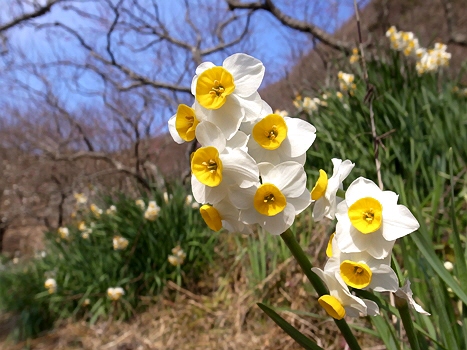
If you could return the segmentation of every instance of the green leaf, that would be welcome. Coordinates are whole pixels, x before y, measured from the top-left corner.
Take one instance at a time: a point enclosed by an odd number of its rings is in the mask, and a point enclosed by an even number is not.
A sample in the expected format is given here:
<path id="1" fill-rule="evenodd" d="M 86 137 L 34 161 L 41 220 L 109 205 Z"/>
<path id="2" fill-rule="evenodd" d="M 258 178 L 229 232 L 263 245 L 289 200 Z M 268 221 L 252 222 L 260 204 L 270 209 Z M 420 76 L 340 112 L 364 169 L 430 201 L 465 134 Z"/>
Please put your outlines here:
<path id="1" fill-rule="evenodd" d="M 256 303 L 261 309 L 264 312 L 282 329 L 292 338 L 305 349 L 318 350 L 324 350 L 319 346 L 313 341 L 304 335 L 291 325 L 273 310 L 265 305 L 261 303 Z"/>

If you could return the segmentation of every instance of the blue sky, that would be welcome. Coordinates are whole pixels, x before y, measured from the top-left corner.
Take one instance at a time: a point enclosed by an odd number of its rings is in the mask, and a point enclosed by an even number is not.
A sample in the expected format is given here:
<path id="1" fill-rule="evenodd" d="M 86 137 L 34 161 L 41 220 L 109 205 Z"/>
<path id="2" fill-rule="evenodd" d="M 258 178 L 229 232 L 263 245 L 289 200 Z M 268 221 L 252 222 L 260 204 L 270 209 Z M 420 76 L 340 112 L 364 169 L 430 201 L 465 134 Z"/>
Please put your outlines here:
<path id="1" fill-rule="evenodd" d="M 83 124 L 89 119 L 77 112 L 84 108 L 108 111 L 104 108 L 102 97 L 98 95 L 103 91 L 104 85 L 100 76 L 84 66 L 91 63 L 100 66 L 78 44 L 76 38 L 57 28 L 38 28 L 31 25 L 25 25 L 7 32 L 9 52 L 0 58 L 0 106 L 31 109 L 43 107 L 42 93 L 48 89 L 53 92 L 61 107 L 65 108 Z M 138 73 L 151 79 L 177 83 L 189 86 L 195 67 L 192 62 L 185 70 L 184 63 L 189 55 L 167 44 L 157 44 L 139 53 L 134 48 L 146 46 L 153 37 L 139 34 L 124 27 L 131 25 L 142 26 L 138 19 L 144 19 L 153 26 L 157 26 L 152 17 L 157 13 L 150 0 L 140 0 L 146 4 L 141 9 L 128 7 L 129 0 L 122 3 L 132 10 L 120 16 L 122 20 L 111 40 L 111 48 L 115 50 L 115 59 Z M 224 58 L 235 52 L 246 52 L 262 60 L 267 68 L 263 87 L 284 77 L 300 54 L 308 52 L 312 47 L 310 36 L 283 27 L 273 16 L 263 11 L 257 11 L 251 18 L 250 27 L 251 33 L 244 43 L 203 58 L 220 65 Z M 33 22 L 43 25 L 59 21 L 79 32 L 90 46 L 106 58 L 110 58 L 106 50 L 106 32 L 112 22 L 113 14 L 104 1 L 90 1 L 83 0 L 69 2 L 74 8 L 67 9 L 57 6 L 47 15 Z M 286 13 L 301 20 L 311 20 L 319 26 L 331 32 L 353 13 L 352 1 L 309 0 L 276 0 L 276 4 Z M 202 49 L 215 44 L 212 34 L 214 24 L 226 16 L 224 2 L 211 0 L 190 1 L 190 20 L 196 22 L 202 33 Z M 160 17 L 171 37 L 180 40 L 195 42 L 196 35 L 183 15 L 185 11 L 185 2 L 181 0 L 155 1 Z M 160 96 L 155 93 L 146 117 L 154 133 L 160 128 L 173 112 L 175 104 L 158 109 L 167 98 L 186 100 L 188 96 L 164 92 Z M 122 100 L 131 101 L 128 113 L 137 114 L 147 102 L 136 93 L 118 94 L 114 97 L 116 104 L 122 104 Z M 231 25 L 226 28 L 232 34 L 240 32 L 246 18 L 246 12 L 237 12 L 241 18 L 237 26 Z M 0 20 L 4 22 L 14 14 L 4 10 L 0 16 Z M 112 78 L 125 84 L 125 80 L 117 71 Z M 82 15 L 78 11 L 86 11 L 87 19 Z M 69 64 L 79 63 L 82 69 Z M 8 120 L 8 114 L 0 117 Z M 33 72 L 39 73 L 39 80 Z M 13 9 L 10 1 L 9 11 Z M 115 4 L 117 0 L 108 0 Z"/>

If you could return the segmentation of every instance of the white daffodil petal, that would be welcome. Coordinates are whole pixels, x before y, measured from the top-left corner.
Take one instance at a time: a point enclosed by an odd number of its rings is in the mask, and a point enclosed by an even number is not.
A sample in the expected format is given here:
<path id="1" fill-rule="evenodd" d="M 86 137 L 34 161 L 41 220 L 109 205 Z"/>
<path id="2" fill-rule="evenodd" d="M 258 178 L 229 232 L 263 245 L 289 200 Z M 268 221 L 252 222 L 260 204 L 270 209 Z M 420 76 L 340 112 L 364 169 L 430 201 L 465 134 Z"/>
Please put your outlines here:
<path id="1" fill-rule="evenodd" d="M 348 206 L 352 205 L 355 202 L 362 197 L 362 188 L 364 189 L 365 197 L 372 197 L 376 199 L 380 199 L 379 198 L 381 191 L 377 185 L 372 181 L 362 177 L 355 179 L 346 191 L 345 200 Z"/>
<path id="2" fill-rule="evenodd" d="M 303 194 L 304 187 L 306 187 L 306 174 L 304 170 L 302 165 L 298 163 L 288 161 L 277 165 L 266 174 L 262 173 L 263 183 L 268 182 L 274 183 L 281 191 L 286 197 L 297 197 Z M 275 179 L 274 181 L 271 179 Z"/>
<path id="3" fill-rule="evenodd" d="M 344 228 L 341 222 L 338 220 L 336 227 L 336 238 L 338 243 L 339 249 L 343 252 L 348 253 L 365 251 L 370 247 L 371 243 L 367 236 L 356 230 L 353 226 L 349 225 Z"/>
<path id="4" fill-rule="evenodd" d="M 259 163 L 264 162 L 266 163 L 277 164 L 281 163 L 280 153 L 276 151 L 267 150 L 262 147 L 255 141 L 253 137 L 250 136 L 247 147 L 248 147 L 248 153 Z"/>
<path id="5" fill-rule="evenodd" d="M 221 182 L 218 186 L 214 187 L 210 187 L 203 184 L 197 180 L 195 176 L 192 174 L 191 181 L 193 196 L 198 203 L 208 203 L 215 204 L 219 202 L 225 198 L 229 193 L 229 189 L 228 185 L 223 182 Z"/>
<path id="6" fill-rule="evenodd" d="M 372 276 L 370 285 L 368 287 L 373 290 L 377 292 L 383 292 L 388 291 L 395 292 L 399 287 L 399 282 L 397 276 L 390 266 L 382 264 L 376 268 L 378 269 L 372 269 Z"/>
<path id="7" fill-rule="evenodd" d="M 355 164 L 348 160 L 343 161 L 339 159 L 333 158 L 332 161 L 334 166 L 333 175 L 336 174 L 339 181 L 341 183 L 347 178 L 353 168 L 354 168 Z"/>
<path id="8" fill-rule="evenodd" d="M 210 68 L 215 67 L 215 64 L 211 62 L 202 62 L 197 68 L 195 72 L 196 75 L 199 75 L 206 70 Z"/>
<path id="9" fill-rule="evenodd" d="M 259 214 L 263 218 L 262 222 L 259 222 L 260 226 L 261 226 L 272 235 L 279 235 L 286 231 L 293 223 L 295 216 L 295 211 L 293 206 L 288 203 L 282 212 L 270 217 Z"/>
<path id="10" fill-rule="evenodd" d="M 224 135 L 220 129 L 214 124 L 206 121 L 202 121 L 204 122 L 199 123 L 196 129 L 196 137 L 199 143 L 204 147 L 211 146 L 216 148 L 219 152 L 219 153 L 223 151 L 226 145 L 226 139 Z"/>
<path id="11" fill-rule="evenodd" d="M 263 100 L 262 103 L 262 108 L 260 114 L 261 116 L 265 116 L 271 114 L 273 114 L 273 111 L 271 107 Z"/>
<path id="12" fill-rule="evenodd" d="M 238 99 L 238 103 L 243 107 L 244 111 L 244 117 L 243 122 L 249 122 L 257 119 L 263 107 L 263 102 L 259 94 L 257 92 L 248 97 L 244 97 L 234 96 Z"/>
<path id="13" fill-rule="evenodd" d="M 230 196 L 229 197 L 234 206 L 241 210 L 250 208 L 252 209 L 248 212 L 253 212 L 254 211 L 253 206 L 253 199 L 257 189 L 256 185 L 248 188 L 242 188 L 236 189 L 230 192 Z"/>
<path id="14" fill-rule="evenodd" d="M 316 137 L 316 130 L 314 126 L 307 122 L 303 120 L 295 118 L 284 118 L 286 122 L 288 129 L 287 134 L 287 138 L 290 142 L 291 146 L 291 157 L 297 157 L 305 153 L 310 147 L 314 141 Z"/>
<path id="15" fill-rule="evenodd" d="M 251 56 L 242 53 L 238 53 L 226 58 L 223 63 L 223 67 L 229 71 L 234 78 L 235 88 L 235 94 L 242 97 L 248 97 L 257 91 L 264 77 L 265 68 L 261 61 Z"/>
<path id="16" fill-rule="evenodd" d="M 407 278 L 406 281 L 403 287 L 398 289 L 395 293 L 396 296 L 407 300 L 409 306 L 415 309 L 415 311 L 424 315 L 430 315 L 430 313 L 426 312 L 413 298 L 413 293 L 410 287 L 410 282 Z"/>
<path id="17" fill-rule="evenodd" d="M 375 236 L 371 237 L 371 241 L 369 247 L 366 249 L 368 253 L 372 255 L 374 258 L 378 259 L 382 259 L 388 256 L 391 252 L 395 243 L 395 241 L 389 241 L 385 240 L 381 233 L 377 231 L 377 232 L 370 234 Z"/>
<path id="18" fill-rule="evenodd" d="M 175 113 L 168 121 L 168 126 L 169 132 L 173 139 L 176 143 L 181 144 L 185 142 L 179 135 L 178 130 L 177 132 L 175 125 L 176 119 L 176 115 Z"/>
<path id="19" fill-rule="evenodd" d="M 303 194 L 298 197 L 290 198 L 288 199 L 288 203 L 292 204 L 294 206 L 295 210 L 295 215 L 297 215 L 307 208 L 311 203 L 311 199 L 309 191 L 305 188 Z"/>
<path id="20" fill-rule="evenodd" d="M 235 149 L 230 152 L 226 154 L 222 154 L 221 157 L 224 169 L 224 174 L 234 180 L 240 187 L 244 188 L 249 187 L 259 182 L 259 172 L 258 167 L 256 163 L 252 157 L 247 153 L 239 149 Z"/>
<path id="21" fill-rule="evenodd" d="M 417 230 L 419 228 L 419 224 L 417 220 L 413 215 L 408 208 L 402 205 L 398 205 L 392 210 L 383 210 L 383 235 L 386 240 L 391 241 L 395 240 Z"/>
<path id="22" fill-rule="evenodd" d="M 231 139 L 227 141 L 226 147 L 232 149 L 240 149 L 246 152 L 248 151 L 247 145 L 249 138 L 245 133 L 241 131 L 237 131 Z"/>
<path id="23" fill-rule="evenodd" d="M 316 223 L 317 222 L 321 221 L 326 213 L 329 207 L 329 203 L 327 199 L 323 197 L 314 202 L 313 211 L 312 213 L 313 219 Z"/>
<path id="24" fill-rule="evenodd" d="M 378 305 L 374 302 L 370 300 L 366 299 L 362 299 L 366 306 L 367 315 L 370 316 L 376 316 L 380 314 Z"/>
<path id="25" fill-rule="evenodd" d="M 207 120 L 211 122 L 217 126 L 222 132 L 228 140 L 235 135 L 239 128 L 243 118 L 243 112 L 244 114 L 243 106 L 240 105 L 238 99 L 231 97 L 233 98 L 227 98 L 225 103 L 221 108 L 213 110 L 206 110 Z"/>

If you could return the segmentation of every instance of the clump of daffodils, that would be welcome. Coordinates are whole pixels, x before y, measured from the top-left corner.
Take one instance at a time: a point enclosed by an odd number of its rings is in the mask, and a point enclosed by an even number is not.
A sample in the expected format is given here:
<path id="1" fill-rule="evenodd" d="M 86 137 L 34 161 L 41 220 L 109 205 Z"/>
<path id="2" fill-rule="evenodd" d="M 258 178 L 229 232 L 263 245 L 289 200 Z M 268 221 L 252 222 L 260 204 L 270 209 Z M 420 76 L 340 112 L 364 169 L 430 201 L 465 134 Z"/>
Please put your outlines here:
<path id="1" fill-rule="evenodd" d="M 300 111 L 303 111 L 310 115 L 314 112 L 318 111 L 319 107 L 322 106 L 327 106 L 327 102 L 316 97 L 314 98 L 306 97 L 302 99 L 301 95 L 297 95 L 294 101 L 293 102 L 294 106 Z M 279 113 L 274 112 L 277 114 Z"/>
<path id="2" fill-rule="evenodd" d="M 186 259 L 186 254 L 180 246 L 177 246 L 172 249 L 172 255 L 169 255 L 168 258 L 169 263 L 173 265 L 174 266 L 179 266 L 183 264 L 185 259 Z"/>
<path id="3" fill-rule="evenodd" d="M 92 233 L 92 228 L 89 228 L 87 227 L 85 222 L 83 221 L 81 221 L 78 226 L 78 228 L 81 232 L 81 237 L 84 239 L 88 239 L 90 234 Z"/>
<path id="4" fill-rule="evenodd" d="M 116 213 L 117 211 L 117 209 L 115 205 L 111 205 L 106 211 L 107 216 L 108 215 L 112 215 Z"/>
<path id="5" fill-rule="evenodd" d="M 60 238 L 63 239 L 68 239 L 70 234 L 69 229 L 66 227 L 59 227 L 57 231 Z"/>
<path id="6" fill-rule="evenodd" d="M 379 311 L 377 305 L 372 301 L 358 298 L 351 293 L 352 289 L 372 290 L 378 292 L 391 292 L 407 300 L 416 311 L 423 310 L 413 299 L 409 285 L 401 289 L 396 273 L 391 268 L 391 252 L 396 240 L 418 229 L 419 225 L 412 213 L 404 206 L 397 203 L 398 195 L 391 191 L 383 191 L 370 180 L 361 177 L 355 180 L 346 190 L 344 198 L 337 197 L 337 191 L 343 189 L 342 181 L 348 176 L 354 165 L 350 162 L 333 159 L 334 173 L 329 179 L 326 173 L 322 170 L 311 195 L 314 202 L 313 217 L 318 221 L 325 217 L 337 220 L 336 231 L 330 238 L 326 252 L 329 259 L 322 270 L 316 267 L 312 270 L 322 279 L 329 289 L 329 294 L 320 297 L 319 302 L 329 315 L 340 320 L 346 315 L 377 315 Z"/>
<path id="7" fill-rule="evenodd" d="M 125 293 L 125 291 L 120 287 L 114 287 L 116 288 L 111 287 L 107 289 L 107 294 L 109 298 L 113 301 L 116 301 L 120 299 Z"/>
<path id="8" fill-rule="evenodd" d="M 90 206 L 90 209 L 94 216 L 99 217 L 100 217 L 100 214 L 101 216 L 103 212 L 104 211 L 95 204 L 93 202 Z"/>
<path id="9" fill-rule="evenodd" d="M 84 205 L 86 204 L 88 200 L 87 196 L 83 193 L 74 193 L 73 195 L 76 201 L 76 203 L 79 207 L 79 205 Z"/>
<path id="10" fill-rule="evenodd" d="M 145 219 L 149 220 L 150 221 L 155 221 L 157 218 L 159 214 L 160 210 L 160 208 L 155 201 L 150 201 L 148 204 L 148 206 L 144 214 Z"/>
<path id="11" fill-rule="evenodd" d="M 57 284 L 56 280 L 52 278 L 49 278 L 45 281 L 44 286 L 48 291 L 50 295 L 56 292 L 57 288 Z"/>
<path id="12" fill-rule="evenodd" d="M 389 291 L 406 297 L 410 304 L 412 296 L 410 289 L 401 290 L 395 273 L 390 266 L 391 251 L 395 240 L 418 229 L 418 222 L 405 206 L 397 204 L 398 196 L 392 191 L 382 191 L 370 180 L 361 177 L 352 183 L 344 194 L 343 183 L 355 165 L 349 160 L 332 159 L 333 171 L 331 176 L 321 169 L 318 181 L 311 191 L 307 189 L 307 176 L 304 170 L 306 153 L 316 139 L 316 129 L 309 122 L 275 113 L 257 92 L 264 74 L 262 62 L 245 54 L 236 54 L 225 59 L 221 67 L 209 62 L 202 63 L 196 70 L 192 83 L 193 103 L 191 107 L 181 104 L 168 123 L 171 136 L 178 143 L 196 139 L 201 146 L 191 157 L 191 182 L 194 200 L 202 204 L 199 212 L 209 228 L 216 231 L 223 229 L 230 232 L 251 233 L 257 224 L 273 235 L 281 235 L 293 224 L 295 217 L 313 203 L 313 216 L 316 221 L 326 218 L 337 219 L 336 234 L 331 238 L 327 252 L 329 259 L 323 269 L 312 268 L 329 289 L 329 293 L 320 297 L 319 302 L 329 315 L 339 320 L 346 316 L 377 315 L 379 311 L 377 303 L 354 296 L 351 289 L 369 289 L 375 291 Z M 353 75 L 339 72 L 340 91 L 352 94 L 356 88 Z M 293 103 L 299 108 L 317 108 L 319 101 L 299 97 Z M 185 257 L 180 247 L 175 247 L 168 259 L 170 263 L 179 266 Z"/>
<path id="13" fill-rule="evenodd" d="M 435 43 L 434 48 L 432 49 L 427 49 L 420 46 L 418 40 L 412 32 L 397 31 L 396 26 L 391 26 L 386 33 L 386 37 L 388 37 L 390 41 L 390 45 L 392 49 L 403 52 L 404 55 L 408 57 L 414 57 L 416 60 L 416 69 L 418 74 L 421 75 L 426 73 L 438 71 L 440 67 L 448 66 L 451 58 L 451 54 L 447 52 L 447 45 L 440 43 Z"/>
<path id="14" fill-rule="evenodd" d="M 360 58 L 359 51 L 357 48 L 353 48 L 352 53 L 352 54 L 349 58 L 349 63 L 352 64 L 353 64 L 358 62 Z"/>
<path id="15" fill-rule="evenodd" d="M 353 95 L 355 91 L 357 86 L 354 82 L 355 78 L 354 74 L 345 73 L 339 70 L 338 75 L 339 89 L 343 92 L 347 92 L 351 95 Z"/>
<path id="16" fill-rule="evenodd" d="M 122 250 L 126 249 L 129 243 L 129 241 L 125 238 L 121 236 L 114 236 L 113 239 L 113 249 L 116 250 Z"/>
<path id="17" fill-rule="evenodd" d="M 135 202 L 136 205 L 140 208 L 142 209 L 140 210 L 146 210 L 146 206 L 144 200 L 142 199 L 137 199 Z"/>
<path id="18" fill-rule="evenodd" d="M 279 235 L 292 225 L 296 215 L 303 211 L 312 201 L 306 186 L 306 174 L 303 167 L 306 157 L 306 152 L 315 140 L 315 128 L 308 122 L 273 112 L 272 108 L 262 99 L 257 91 L 262 81 L 265 69 L 261 61 L 246 54 L 234 54 L 224 60 L 222 66 L 217 66 L 210 62 L 205 62 L 198 67 L 192 82 L 192 90 L 194 101 L 191 107 L 180 105 L 176 114 L 171 117 L 168 124 L 170 133 L 175 141 L 179 143 L 192 140 L 196 137 L 201 146 L 193 155 L 191 161 L 191 181 L 194 200 L 201 204 L 200 212 L 207 225 L 214 230 L 226 229 L 231 232 L 251 233 L 254 225 L 258 224 L 273 234 Z M 308 98 L 300 103 L 310 110 L 314 108 L 313 100 Z"/>

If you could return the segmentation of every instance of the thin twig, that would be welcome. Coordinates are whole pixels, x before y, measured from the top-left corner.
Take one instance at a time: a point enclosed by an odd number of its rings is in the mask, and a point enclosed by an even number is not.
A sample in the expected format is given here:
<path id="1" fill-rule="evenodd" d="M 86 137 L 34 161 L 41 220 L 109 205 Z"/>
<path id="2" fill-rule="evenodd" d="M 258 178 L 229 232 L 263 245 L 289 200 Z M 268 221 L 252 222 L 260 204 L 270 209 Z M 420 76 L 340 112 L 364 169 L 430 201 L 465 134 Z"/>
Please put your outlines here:
<path id="1" fill-rule="evenodd" d="M 383 185 L 381 173 L 381 164 L 379 160 L 379 145 L 381 142 L 381 138 L 377 136 L 372 103 L 373 102 L 375 91 L 375 87 L 369 82 L 367 66 L 366 65 L 365 55 L 361 29 L 359 12 L 358 7 L 356 0 L 354 0 L 355 16 L 356 16 L 357 28 L 359 40 L 360 60 L 362 67 L 363 74 L 366 85 L 367 91 L 365 96 L 364 101 L 369 104 L 370 119 L 371 125 L 371 132 L 373 140 L 374 148 L 374 156 L 376 168 L 378 183 L 380 189 L 383 190 Z"/>

